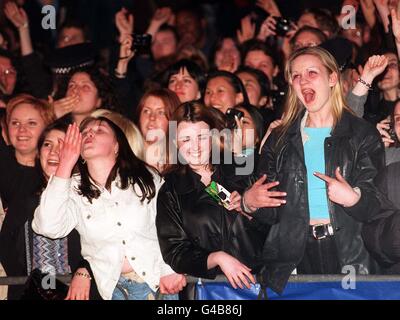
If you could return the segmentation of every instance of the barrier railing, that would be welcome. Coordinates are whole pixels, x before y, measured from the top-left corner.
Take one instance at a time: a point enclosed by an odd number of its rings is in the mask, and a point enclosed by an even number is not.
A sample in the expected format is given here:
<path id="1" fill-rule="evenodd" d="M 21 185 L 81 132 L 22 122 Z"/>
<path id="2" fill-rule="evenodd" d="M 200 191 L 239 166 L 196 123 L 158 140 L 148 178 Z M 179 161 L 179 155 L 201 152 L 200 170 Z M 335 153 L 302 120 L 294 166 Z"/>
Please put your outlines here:
<path id="1" fill-rule="evenodd" d="M 354 287 L 349 283 L 346 275 L 292 275 L 286 288 L 282 295 L 278 295 L 269 289 L 266 292 L 269 299 L 286 299 L 290 300 L 297 299 L 323 299 L 325 300 L 334 299 L 400 299 L 400 276 L 392 275 L 356 275 L 355 278 L 349 280 L 354 282 Z M 187 277 L 187 281 L 191 286 L 194 291 L 193 296 L 188 296 L 188 299 L 207 300 L 212 300 L 255 299 L 259 298 L 260 288 L 260 284 L 252 285 L 252 289 L 233 289 L 228 282 L 225 276 L 219 275 L 214 280 L 192 277 Z M 25 277 L 0 277 L 0 286 L 9 285 L 24 285 L 27 279 L 26 275 Z M 57 275 L 56 278 L 64 283 L 69 284 L 71 279 L 71 275 Z"/>

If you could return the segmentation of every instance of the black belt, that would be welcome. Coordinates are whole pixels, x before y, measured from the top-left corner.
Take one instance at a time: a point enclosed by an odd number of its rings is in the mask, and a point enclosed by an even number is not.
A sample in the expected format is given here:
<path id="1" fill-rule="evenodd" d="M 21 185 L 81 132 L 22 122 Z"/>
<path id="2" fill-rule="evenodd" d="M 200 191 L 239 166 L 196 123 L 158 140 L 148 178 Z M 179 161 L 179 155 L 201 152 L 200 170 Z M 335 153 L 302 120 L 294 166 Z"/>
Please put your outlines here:
<path id="1" fill-rule="evenodd" d="M 325 238 L 334 234 L 334 230 L 332 224 L 328 223 L 329 224 L 320 224 L 310 225 L 309 228 L 311 234 L 316 240 L 320 240 Z"/>

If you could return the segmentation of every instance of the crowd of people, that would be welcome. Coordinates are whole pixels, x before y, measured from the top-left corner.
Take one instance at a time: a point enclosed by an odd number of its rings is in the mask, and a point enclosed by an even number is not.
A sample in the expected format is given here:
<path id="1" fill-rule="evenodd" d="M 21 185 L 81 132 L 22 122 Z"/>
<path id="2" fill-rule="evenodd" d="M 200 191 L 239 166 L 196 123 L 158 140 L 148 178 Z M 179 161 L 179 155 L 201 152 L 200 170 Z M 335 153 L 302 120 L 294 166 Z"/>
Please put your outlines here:
<path id="1" fill-rule="evenodd" d="M 291 274 L 342 274 L 351 265 L 357 274 L 400 274 L 400 268 L 400 185 L 397 181 L 400 168 L 400 0 L 344 0 L 329 8 L 312 7 L 312 1 L 298 1 L 299 11 L 290 10 L 279 0 L 202 2 L 152 2 L 149 11 L 134 9 L 136 1 L 89 1 L 81 8 L 76 2 L 8 0 L 2 2 L 0 18 L 0 205 L 0 262 L 6 276 L 29 276 L 38 270 L 43 274 L 73 275 L 65 299 L 72 300 L 175 300 L 184 298 L 188 276 L 211 278 L 223 273 L 233 288 L 249 288 L 256 283 L 282 294 Z M 54 30 L 43 30 L 39 17 L 43 5 L 54 5 L 58 27 Z M 26 298 L 26 286 L 10 285 L 5 296 L 10 300 Z M 103 12 L 102 23 L 84 19 L 78 8 L 86 12 Z M 110 38 L 100 40 L 99 33 Z"/>

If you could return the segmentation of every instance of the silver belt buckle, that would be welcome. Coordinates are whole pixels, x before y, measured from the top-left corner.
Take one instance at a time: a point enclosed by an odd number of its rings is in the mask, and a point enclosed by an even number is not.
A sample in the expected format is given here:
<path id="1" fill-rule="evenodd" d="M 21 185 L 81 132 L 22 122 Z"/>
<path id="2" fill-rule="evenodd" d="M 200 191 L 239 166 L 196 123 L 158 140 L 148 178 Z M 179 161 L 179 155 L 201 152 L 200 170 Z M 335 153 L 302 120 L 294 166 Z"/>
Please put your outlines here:
<path id="1" fill-rule="evenodd" d="M 325 234 L 321 236 L 318 236 L 317 233 L 316 229 L 319 227 L 323 227 L 325 225 L 321 223 L 322 224 L 316 224 L 312 226 L 312 232 L 313 236 L 316 240 L 320 240 L 326 238 L 326 235 Z"/>
<path id="2" fill-rule="evenodd" d="M 323 236 L 318 236 L 317 233 L 316 229 L 319 227 L 323 227 L 326 225 L 321 223 L 322 224 L 317 224 L 312 226 L 312 232 L 313 236 L 316 240 L 320 240 L 325 238 L 328 236 L 325 234 L 321 235 Z M 333 227 L 331 223 L 327 224 L 326 223 L 328 235 L 330 236 L 334 234 L 333 229 Z"/>

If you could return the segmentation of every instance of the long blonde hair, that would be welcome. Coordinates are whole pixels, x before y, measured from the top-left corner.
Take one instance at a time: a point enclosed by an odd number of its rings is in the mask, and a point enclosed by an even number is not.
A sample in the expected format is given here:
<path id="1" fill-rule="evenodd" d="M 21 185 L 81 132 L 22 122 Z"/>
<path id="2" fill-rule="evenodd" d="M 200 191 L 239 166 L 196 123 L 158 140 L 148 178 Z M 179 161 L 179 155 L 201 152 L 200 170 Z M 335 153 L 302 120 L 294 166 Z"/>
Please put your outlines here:
<path id="1" fill-rule="evenodd" d="M 291 83 L 291 69 L 294 60 L 300 56 L 307 55 L 312 55 L 318 58 L 327 70 L 328 74 L 337 73 L 337 82 L 331 89 L 330 99 L 332 107 L 332 113 L 334 122 L 333 127 L 335 126 L 340 119 L 344 111 L 353 112 L 346 104 L 343 94 L 339 68 L 335 59 L 328 51 L 320 47 L 307 47 L 295 51 L 289 58 L 285 67 L 285 78 L 289 85 L 284 110 L 284 115 L 282 118 L 282 123 L 278 129 L 279 135 L 279 140 L 284 136 L 290 126 L 294 123 L 301 113 L 301 112 L 305 107 L 297 96 Z"/>

